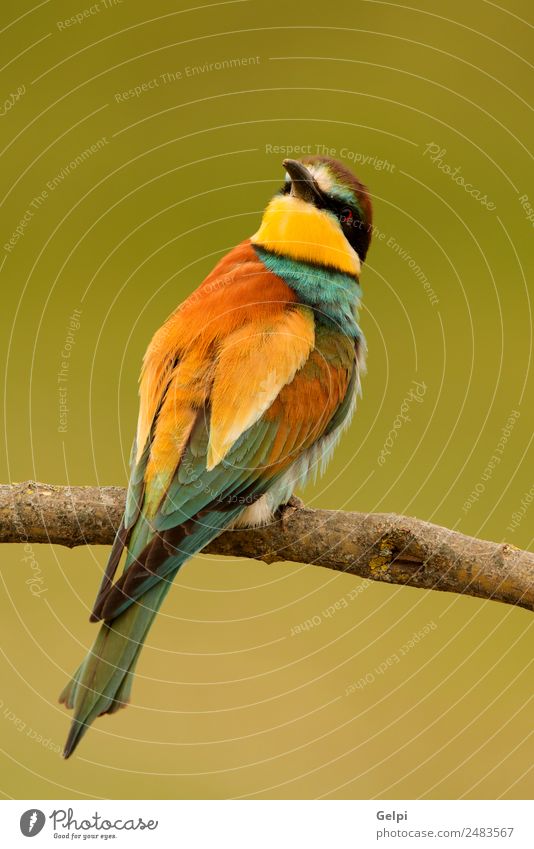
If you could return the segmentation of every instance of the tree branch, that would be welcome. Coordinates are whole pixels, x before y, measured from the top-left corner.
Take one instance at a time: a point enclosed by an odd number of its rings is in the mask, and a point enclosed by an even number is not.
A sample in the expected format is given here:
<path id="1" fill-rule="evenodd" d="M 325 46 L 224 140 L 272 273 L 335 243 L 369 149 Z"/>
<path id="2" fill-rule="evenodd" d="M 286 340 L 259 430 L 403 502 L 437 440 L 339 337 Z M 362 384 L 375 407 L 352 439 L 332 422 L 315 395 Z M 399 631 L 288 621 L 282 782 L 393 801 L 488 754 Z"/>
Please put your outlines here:
<path id="1" fill-rule="evenodd" d="M 496 600 L 534 610 L 534 553 L 520 550 L 509 544 L 484 541 L 413 518 L 391 514 L 362 514 L 289 507 L 275 522 L 261 529 L 227 531 L 204 549 L 205 553 L 253 558 L 267 563 L 290 561 L 318 565 L 373 580 L 427 589 L 447 591 Z M 111 544 L 122 516 L 126 490 L 116 487 L 66 487 L 27 482 L 21 484 L 0 486 L 0 542 L 53 543 L 71 547 L 87 544 Z"/>

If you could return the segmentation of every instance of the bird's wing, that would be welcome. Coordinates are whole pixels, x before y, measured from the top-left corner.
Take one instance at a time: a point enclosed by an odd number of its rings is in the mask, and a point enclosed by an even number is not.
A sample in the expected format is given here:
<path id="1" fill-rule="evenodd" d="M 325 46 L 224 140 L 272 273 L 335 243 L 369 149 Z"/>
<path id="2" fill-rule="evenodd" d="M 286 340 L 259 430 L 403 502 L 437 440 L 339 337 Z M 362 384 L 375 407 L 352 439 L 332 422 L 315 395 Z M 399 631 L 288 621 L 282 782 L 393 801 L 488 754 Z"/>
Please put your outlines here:
<path id="1" fill-rule="evenodd" d="M 354 366 L 354 349 L 341 338 L 330 351 L 315 349 L 315 322 L 311 310 L 298 304 L 292 291 L 280 278 L 266 270 L 246 242 L 234 267 L 226 258 L 222 273 L 212 274 L 156 335 L 145 358 L 140 391 L 141 403 L 135 453 L 123 526 L 128 552 L 123 573 L 114 586 L 111 582 L 120 558 L 113 550 L 92 618 L 111 620 L 160 580 L 170 579 L 185 560 L 208 543 L 253 502 L 263 495 L 303 452 L 323 435 L 345 399 Z"/>

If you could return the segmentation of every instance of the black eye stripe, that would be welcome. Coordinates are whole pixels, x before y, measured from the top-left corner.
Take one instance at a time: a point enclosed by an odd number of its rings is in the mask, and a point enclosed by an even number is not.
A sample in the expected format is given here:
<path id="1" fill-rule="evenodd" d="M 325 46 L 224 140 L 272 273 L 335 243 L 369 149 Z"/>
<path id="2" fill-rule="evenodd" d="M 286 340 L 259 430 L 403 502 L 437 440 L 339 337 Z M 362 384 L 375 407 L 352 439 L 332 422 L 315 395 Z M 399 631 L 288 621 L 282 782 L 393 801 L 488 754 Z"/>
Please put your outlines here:
<path id="1" fill-rule="evenodd" d="M 345 201 L 338 200 L 325 192 L 321 192 L 322 199 L 322 203 L 315 203 L 316 207 L 320 209 L 326 209 L 334 214 L 338 219 L 347 218 L 346 212 L 350 210 L 353 226 L 356 221 L 362 221 L 361 211 L 356 206 L 350 205 Z M 291 181 L 287 180 L 280 189 L 280 194 L 285 195 L 290 193 L 291 189 Z"/>
<path id="2" fill-rule="evenodd" d="M 324 203 L 324 207 L 325 207 L 339 218 L 345 217 L 348 210 L 354 218 L 360 218 L 361 216 L 359 209 L 354 205 L 344 200 L 339 199 L 325 192 L 323 193 Z"/>
<path id="3" fill-rule="evenodd" d="M 336 204 L 331 206 L 331 209 L 334 213 L 340 220 L 344 219 L 353 220 L 360 220 L 360 214 L 358 210 L 354 207 L 345 203 L 346 204 Z"/>

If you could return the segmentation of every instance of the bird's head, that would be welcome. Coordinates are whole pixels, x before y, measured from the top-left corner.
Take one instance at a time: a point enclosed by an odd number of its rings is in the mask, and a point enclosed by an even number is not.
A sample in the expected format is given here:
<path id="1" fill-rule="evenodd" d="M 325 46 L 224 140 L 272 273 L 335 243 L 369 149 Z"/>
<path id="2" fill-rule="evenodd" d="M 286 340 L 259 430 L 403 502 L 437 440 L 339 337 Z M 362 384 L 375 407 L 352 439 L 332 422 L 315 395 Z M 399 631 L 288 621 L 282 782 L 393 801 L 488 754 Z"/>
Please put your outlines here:
<path id="1" fill-rule="evenodd" d="M 370 243 L 372 228 L 372 207 L 367 189 L 344 164 L 330 158 L 319 156 L 310 156 L 299 160 L 287 159 L 282 162 L 287 174 L 283 187 L 272 199 L 265 210 L 260 228 L 252 238 L 252 243 L 276 254 L 358 276 Z"/>

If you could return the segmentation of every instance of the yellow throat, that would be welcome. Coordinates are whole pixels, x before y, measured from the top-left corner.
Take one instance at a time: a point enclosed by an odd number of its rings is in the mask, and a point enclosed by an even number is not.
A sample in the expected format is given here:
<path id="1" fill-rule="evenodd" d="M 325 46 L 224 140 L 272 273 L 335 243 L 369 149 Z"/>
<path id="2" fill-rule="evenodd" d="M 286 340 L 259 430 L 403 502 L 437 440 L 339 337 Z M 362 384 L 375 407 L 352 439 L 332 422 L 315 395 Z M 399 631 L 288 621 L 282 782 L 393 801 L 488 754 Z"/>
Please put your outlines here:
<path id="1" fill-rule="evenodd" d="M 252 243 L 271 251 L 294 259 L 335 268 L 340 271 L 358 276 L 361 268 L 358 255 L 346 239 L 336 221 L 313 205 L 291 195 L 277 195 L 270 202 L 265 210 L 260 228 L 251 238 Z"/>

